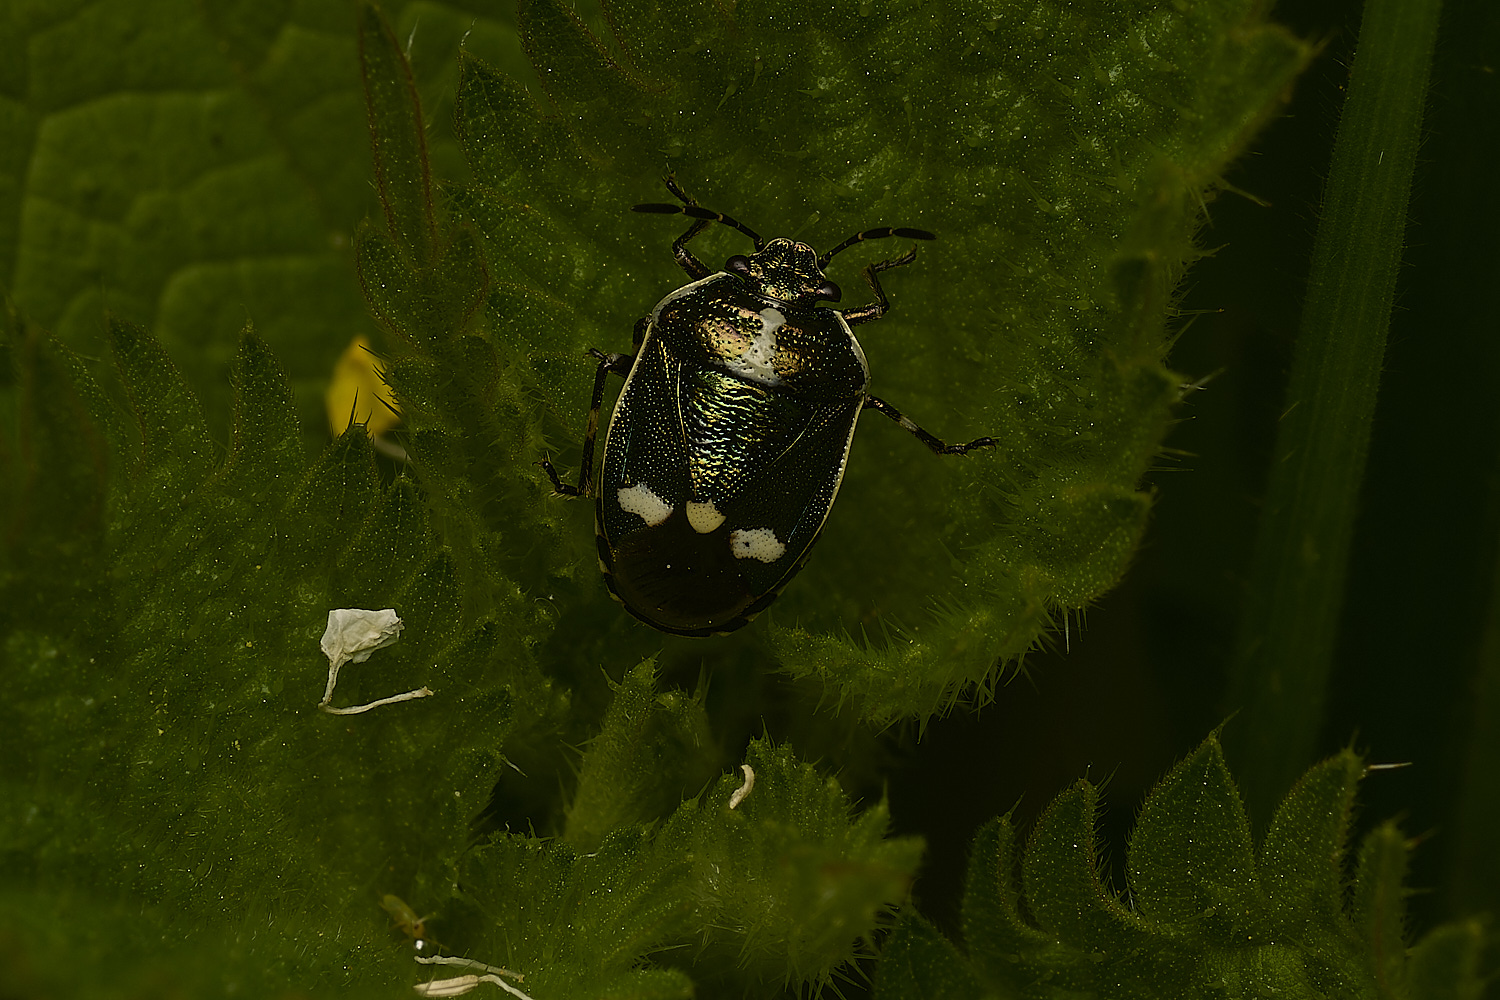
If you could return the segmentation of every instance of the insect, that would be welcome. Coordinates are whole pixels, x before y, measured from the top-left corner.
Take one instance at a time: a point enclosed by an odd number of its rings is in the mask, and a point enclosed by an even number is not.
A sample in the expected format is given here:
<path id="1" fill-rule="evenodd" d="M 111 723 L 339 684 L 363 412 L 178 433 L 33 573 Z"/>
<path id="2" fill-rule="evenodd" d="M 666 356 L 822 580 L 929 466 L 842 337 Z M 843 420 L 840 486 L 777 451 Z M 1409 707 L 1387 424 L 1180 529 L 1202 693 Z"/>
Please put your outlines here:
<path id="1" fill-rule="evenodd" d="M 428 936 L 425 924 L 430 917 L 420 917 L 404 900 L 392 894 L 385 894 L 379 904 L 392 918 L 394 927 L 398 927 L 412 942 L 414 951 L 421 955 L 433 949 L 437 942 Z"/>
<path id="2" fill-rule="evenodd" d="M 883 227 L 858 232 L 824 254 L 788 238 L 766 239 L 727 215 L 702 208 L 668 176 L 667 188 L 682 204 L 637 204 L 637 212 L 683 214 L 695 221 L 671 246 L 675 260 L 692 281 L 664 297 L 634 328 L 634 355 L 589 352 L 598 362 L 578 487 L 564 484 L 549 460 L 541 463 L 559 496 L 596 498 L 597 549 L 607 587 L 633 616 L 664 632 L 695 637 L 732 632 L 764 610 L 805 563 L 839 489 L 858 417 L 864 409 L 874 409 L 900 424 L 937 455 L 961 454 L 997 443 L 990 437 L 948 446 L 869 391 L 869 366 L 852 328 L 880 319 L 891 307 L 877 275 L 914 262 L 917 250 L 870 264 L 862 271 L 876 301 L 840 311 L 816 303 L 841 301 L 841 289 L 823 274 L 834 256 L 865 240 L 893 237 L 928 241 L 937 238 L 925 230 Z M 728 257 L 723 271 L 711 271 L 685 246 L 716 221 L 752 239 L 755 253 Z M 593 453 L 606 380 L 612 373 L 626 379 L 607 428 L 598 493 L 594 494 Z"/>

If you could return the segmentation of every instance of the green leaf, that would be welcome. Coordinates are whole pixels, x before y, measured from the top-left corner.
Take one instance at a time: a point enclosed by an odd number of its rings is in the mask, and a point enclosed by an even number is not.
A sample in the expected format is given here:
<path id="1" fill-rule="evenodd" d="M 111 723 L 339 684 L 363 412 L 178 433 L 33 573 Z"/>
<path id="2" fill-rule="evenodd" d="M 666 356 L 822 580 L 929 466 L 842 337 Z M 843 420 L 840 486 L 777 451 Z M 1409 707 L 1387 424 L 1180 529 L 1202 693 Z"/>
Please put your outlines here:
<path id="1" fill-rule="evenodd" d="M 396 481 L 370 512 L 349 545 L 338 555 L 334 577 L 337 587 L 334 600 L 341 606 L 374 608 L 387 607 L 421 567 L 434 545 L 427 508 L 415 483 L 405 478 Z"/>
<path id="2" fill-rule="evenodd" d="M 363 214 L 379 209 L 370 182 L 370 145 L 362 117 L 352 18 L 343 8 L 277 2 L 198 4 L 185 0 L 123 0 L 99 9 L 89 5 L 0 5 L 0 175 L 0 281 L 23 314 L 87 359 L 104 355 L 104 312 L 155 332 L 199 394 L 215 437 L 222 437 L 232 407 L 227 379 L 239 332 L 251 317 L 303 393 L 298 409 L 311 444 L 324 442 L 315 394 L 335 351 L 356 332 L 370 331 L 368 313 L 348 265 L 350 235 Z"/>
<path id="3" fill-rule="evenodd" d="M 556 0 L 524 0 L 518 10 L 522 41 L 528 57 L 534 66 L 545 68 L 543 83 L 549 97 L 566 110 L 605 112 L 609 108 L 618 106 L 633 87 L 630 78 L 616 65 L 575 14 Z"/>
<path id="4" fill-rule="evenodd" d="M 9 539 L 25 539 L 24 544 L 10 546 L 13 560 L 8 569 L 6 609 L 0 616 L 8 625 L 27 623 L 36 628 L 66 618 L 65 608 L 98 603 L 102 597 L 95 585 L 103 566 L 103 545 L 107 525 L 109 472 L 120 467 L 126 455 L 124 424 L 76 356 L 45 333 L 26 323 L 7 309 L 7 323 L 0 345 L 4 352 L 4 381 L 16 386 L 15 440 L 6 440 L 1 453 L 10 459 L 3 487 L 3 526 Z"/>
<path id="5" fill-rule="evenodd" d="M 669 815 L 685 799 L 706 784 L 713 762 L 709 757 L 713 739 L 701 703 L 676 692 L 657 693 L 654 665 L 649 661 L 635 667 L 621 684 L 613 686 L 613 696 L 601 730 L 585 751 L 573 800 L 568 808 L 564 839 L 583 850 L 596 846 L 611 829 L 650 822 Z"/>
<path id="6" fill-rule="evenodd" d="M 362 428 L 356 425 L 345 431 L 307 470 L 281 511 L 275 554 L 295 566 L 333 563 L 345 543 L 354 538 L 377 500 L 379 485 L 373 450 Z"/>
<path id="7" fill-rule="evenodd" d="M 1368 948 L 1373 974 L 1383 994 L 1400 995 L 1405 992 L 1405 974 L 1408 958 L 1405 945 L 1405 898 L 1407 891 L 1403 884 L 1408 873 L 1410 845 L 1393 823 L 1387 822 L 1374 829 L 1363 841 L 1359 854 L 1352 909 L 1354 927 Z"/>
<path id="8" fill-rule="evenodd" d="M 623 829 L 613 832 L 589 855 L 580 855 L 566 844 L 510 835 L 502 836 L 466 855 L 460 874 L 465 888 L 463 919 L 478 928 L 473 952 L 524 976 L 527 992 L 549 997 L 654 996 L 692 996 L 692 988 L 685 976 L 660 972 L 643 984 L 632 969 L 643 956 L 689 934 L 691 909 L 683 895 L 681 856 L 655 848 L 640 829 Z"/>
<path id="9" fill-rule="evenodd" d="M 883 913 L 904 897 L 921 850 L 916 838 L 885 838 L 889 815 L 883 802 L 851 818 L 850 803 L 836 782 L 796 759 L 789 749 L 753 740 L 745 758 L 755 778 L 747 796 L 733 800 L 745 779 L 726 775 L 700 800 L 688 800 L 654 834 L 639 826 L 617 825 L 586 855 L 567 843 L 501 834 L 466 856 L 460 871 L 461 893 L 441 919 L 465 954 L 523 973 L 539 995 L 596 996 L 645 959 L 684 968 L 702 991 L 741 990 L 763 995 L 779 988 L 822 987 L 841 964 L 861 953 Z M 569 836 L 582 837 L 588 819 L 608 808 L 621 815 L 632 809 L 592 788 L 622 751 L 621 738 L 632 713 L 646 712 L 664 723 L 681 709 L 642 704 L 652 670 L 645 663 L 615 693 L 625 703 L 612 709 L 604 731 L 587 755 Z M 630 788 L 654 791 L 637 776 Z"/>
<path id="10" fill-rule="evenodd" d="M 411 483 L 381 486 L 364 433 L 356 426 L 305 471 L 287 377 L 264 344 L 247 331 L 230 376 L 236 389 L 234 448 L 218 457 L 203 432 L 202 411 L 159 344 L 142 329 L 116 323 L 117 356 L 145 443 L 132 473 L 111 477 L 97 561 L 75 558 L 68 564 L 94 598 L 91 623 L 78 628 L 61 611 L 7 628 L 7 675 L 19 680 L 5 709 L 6 731 L 28 754 L 3 779 L 0 840 L 23 882 L 5 887 L 0 911 L 11 915 L 31 891 L 63 893 L 35 915 L 40 926 L 59 928 L 49 964 L 62 957 L 68 942 L 110 922 L 110 899 L 134 898 L 131 919 L 152 927 L 157 940 L 184 920 L 198 929 L 205 949 L 177 981 L 203 983 L 254 961 L 273 982 L 312 981 L 386 939 L 376 901 L 391 890 L 424 906 L 451 881 L 470 820 L 495 776 L 517 703 L 543 715 L 551 699 L 524 646 L 516 604 L 492 594 L 489 619 L 467 624 L 452 562 L 421 526 Z M 405 619 L 403 642 L 343 672 L 335 704 L 352 704 L 427 685 L 433 696 L 358 716 L 331 717 L 315 710 L 328 668 L 317 642 L 337 592 L 347 594 L 373 551 L 395 560 L 375 574 L 385 598 Z M 98 443 L 111 436 L 93 424 L 86 373 L 68 370 L 66 353 L 35 340 L 11 356 L 23 385 L 48 380 L 50 406 L 31 408 L 38 433 Z M 87 950 L 76 971 L 83 981 L 107 977 L 112 945 Z M 248 911 L 268 930 L 265 944 L 249 952 L 234 942 Z M 383 949 L 358 963 L 355 979 L 391 979 Z M 7 576 L 7 591 L 27 584 Z"/>
<path id="11" fill-rule="evenodd" d="M 746 750 L 745 762 L 756 776 L 750 792 L 731 810 L 732 795 L 745 788 L 740 775 L 723 777 L 701 803 L 686 803 L 663 830 L 663 839 L 690 844 L 693 879 L 700 893 L 699 925 L 709 929 L 693 969 L 696 981 L 704 984 L 744 982 L 795 987 L 828 983 L 833 970 L 857 955 L 887 908 L 904 898 L 921 853 L 921 840 L 911 837 L 885 838 L 890 816 L 884 800 L 851 817 L 851 805 L 836 781 L 797 759 L 790 749 L 755 739 Z"/>
<path id="12" fill-rule="evenodd" d="M 1202 745 L 1197 753 L 1180 763 L 1150 796 L 1136 823 L 1130 843 L 1129 883 L 1133 900 L 1143 916 L 1159 923 L 1180 926 L 1204 940 L 1240 939 L 1270 940 L 1265 923 L 1265 906 L 1256 872 L 1249 826 L 1216 738 Z"/>
<path id="13" fill-rule="evenodd" d="M 904 915 L 882 947 L 878 998 L 889 997 L 911 998 L 917 1000 L 976 1000 L 986 995 L 979 981 L 971 974 L 957 949 L 930 924 L 918 915 Z"/>
<path id="14" fill-rule="evenodd" d="M 1021 913 L 1021 893 L 1015 877 L 1019 851 L 1016 831 L 1009 815 L 989 821 L 976 834 L 968 867 L 962 910 L 962 930 L 978 974 L 986 981 L 1010 983 L 1015 988 L 1032 973 L 1022 964 L 1023 956 L 1041 950 L 1056 938 L 1026 922 Z"/>
<path id="15" fill-rule="evenodd" d="M 1311 50 L 1232 2 L 1155 10 L 1040 7 L 1024 16 L 959 5 L 940 12 L 853 7 L 812 17 L 798 5 L 603 5 L 612 37 L 603 42 L 555 0 L 523 6 L 520 32 L 551 107 L 537 107 L 517 82 L 465 54 L 455 101 L 455 127 L 475 180 L 449 189 L 449 210 L 479 235 L 494 286 L 482 321 L 522 407 L 499 421 L 519 460 L 547 455 L 546 440 L 574 447 L 588 397 L 586 348 L 616 349 L 653 301 L 683 282 L 664 247 L 675 231 L 623 211 L 653 197 L 664 164 L 703 202 L 760 228 L 824 246 L 881 220 L 936 229 L 942 238 L 887 284 L 895 309 L 866 339 L 877 390 L 945 438 L 997 437 L 997 452 L 939 463 L 891 425 L 862 432 L 818 553 L 769 616 L 769 635 L 784 670 L 819 682 L 864 717 L 879 721 L 938 712 L 1029 650 L 1064 609 L 1082 607 L 1117 582 L 1143 532 L 1150 500 L 1137 483 L 1159 451 L 1179 389 L 1163 365 L 1172 288 L 1191 258 L 1202 195 L 1276 104 Z M 545 572 L 572 580 L 593 555 L 580 531 Z M 710 262 L 744 241 L 725 230 L 707 232 L 694 248 Z M 587 616 L 617 615 L 597 586 L 578 595 Z M 547 522 L 526 493 L 513 492 L 504 513 Z M 834 268 L 849 275 L 882 250 L 861 248 Z M 911 56 L 921 51 L 953 54 L 937 64 Z"/>
<path id="16" fill-rule="evenodd" d="M 1357 787 L 1365 772 L 1363 762 L 1354 752 L 1347 750 L 1313 767 L 1299 779 L 1275 813 L 1262 848 L 1263 886 L 1277 926 L 1299 936 L 1310 933 L 1313 925 L 1328 929 L 1336 926 L 1342 907 L 1343 859 L 1347 846 Z"/>
<path id="17" fill-rule="evenodd" d="M 375 314 L 387 328 L 415 345 L 433 349 L 458 335 L 481 300 L 486 283 L 484 267 L 471 236 L 461 229 L 441 250 L 437 260 L 422 266 L 414 266 L 387 235 L 364 225 L 357 234 L 355 251 L 360 277 Z"/>
<path id="18" fill-rule="evenodd" d="M 157 478 L 168 502 L 182 499 L 205 478 L 215 461 L 214 449 L 199 403 L 158 342 L 143 330 L 119 319 L 109 324 L 113 350 L 122 381 L 136 414 L 143 443 L 142 474 Z"/>
<path id="19" fill-rule="evenodd" d="M 293 394 L 286 375 L 268 346 L 248 328 L 244 332 L 231 374 L 235 397 L 233 439 L 224 473 L 224 478 L 256 499 L 278 496 L 302 469 L 301 440 L 295 414 Z"/>
<path id="20" fill-rule="evenodd" d="M 498 72 L 475 57 L 466 56 L 460 60 L 460 78 L 454 106 L 454 128 L 474 175 L 486 179 L 485 187 L 514 200 L 539 183 L 550 193 L 568 189 L 567 179 L 581 177 L 588 164 L 571 142 L 568 130 L 561 121 L 543 116 L 523 85 L 504 73 Z"/>
<path id="21" fill-rule="evenodd" d="M 1015 835 L 1007 816 L 985 825 L 976 839 L 963 905 L 964 955 L 918 917 L 906 917 L 886 944 L 876 984 L 876 998 L 902 996 L 947 981 L 962 995 L 1160 997 L 1478 997 L 1481 981 L 1476 971 L 1483 937 L 1476 923 L 1444 925 L 1407 950 L 1403 885 L 1411 846 L 1389 822 L 1370 832 L 1361 848 L 1351 899 L 1341 878 L 1352 793 L 1364 767 L 1348 750 L 1311 770 L 1285 800 L 1258 859 L 1252 852 L 1246 817 L 1215 734 L 1169 773 L 1143 803 L 1127 856 L 1129 895 L 1123 902 L 1108 887 L 1093 845 L 1097 790 L 1081 781 L 1043 812 L 1018 864 L 1024 893 L 1016 889 Z"/>
<path id="22" fill-rule="evenodd" d="M 1480 973 L 1480 959 L 1486 945 L 1486 931 L 1481 921 L 1472 919 L 1441 926 L 1433 930 L 1411 949 L 1407 973 L 1407 980 L 1411 995 L 1426 1000 L 1478 1000 L 1491 978 Z"/>
<path id="23" fill-rule="evenodd" d="M 431 265 L 436 252 L 437 238 L 421 106 L 409 65 L 393 32 L 369 2 L 359 6 L 358 21 L 359 47 L 377 185 L 385 211 L 387 227 L 411 265 L 421 270 Z"/>

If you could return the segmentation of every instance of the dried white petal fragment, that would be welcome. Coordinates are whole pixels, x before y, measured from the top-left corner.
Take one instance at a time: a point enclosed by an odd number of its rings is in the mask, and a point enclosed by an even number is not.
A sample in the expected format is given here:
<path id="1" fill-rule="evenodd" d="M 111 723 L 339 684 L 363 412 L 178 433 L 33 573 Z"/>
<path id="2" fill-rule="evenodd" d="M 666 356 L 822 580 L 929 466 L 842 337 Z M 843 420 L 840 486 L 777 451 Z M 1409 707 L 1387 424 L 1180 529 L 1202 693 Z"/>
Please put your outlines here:
<path id="1" fill-rule="evenodd" d="M 394 609 L 375 611 L 359 609 L 334 609 L 329 612 L 327 627 L 321 641 L 321 648 L 330 661 L 331 668 L 335 671 L 347 663 L 366 661 L 375 651 L 394 644 L 399 638 L 404 625 Z"/>
<path id="2" fill-rule="evenodd" d="M 360 609 L 334 609 L 329 612 L 327 627 L 321 641 L 321 647 L 329 662 L 329 674 L 324 696 L 318 705 L 319 709 L 330 714 L 343 715 L 359 714 L 379 706 L 430 696 L 432 692 L 425 687 L 351 708 L 335 708 L 330 705 L 340 669 L 347 664 L 367 661 L 374 652 L 396 643 L 404 626 L 394 609 L 375 611 Z"/>
<path id="3" fill-rule="evenodd" d="M 466 974 L 461 976 L 415 984 L 413 989 L 419 996 L 430 997 L 451 997 L 464 995 L 476 988 L 481 983 L 491 983 L 521 1000 L 533 1000 L 527 994 L 506 982 L 498 976 L 493 974 L 481 975 Z"/>
<path id="4" fill-rule="evenodd" d="M 524 981 L 524 974 L 513 972 L 502 967 L 492 966 L 476 960 L 454 956 L 416 956 L 414 960 L 421 964 L 436 965 L 446 965 L 478 970 L 486 973 L 508 977 L 517 981 Z"/>
<path id="5" fill-rule="evenodd" d="M 480 976 L 470 974 L 456 977 L 415 984 L 412 989 L 420 996 L 429 997 L 450 997 L 461 996 L 473 990 L 480 982 Z"/>
<path id="6" fill-rule="evenodd" d="M 424 687 L 373 701 L 362 705 L 342 708 L 322 703 L 319 708 L 326 713 L 336 715 L 358 715 L 378 707 L 432 696 L 433 692 L 428 688 Z"/>

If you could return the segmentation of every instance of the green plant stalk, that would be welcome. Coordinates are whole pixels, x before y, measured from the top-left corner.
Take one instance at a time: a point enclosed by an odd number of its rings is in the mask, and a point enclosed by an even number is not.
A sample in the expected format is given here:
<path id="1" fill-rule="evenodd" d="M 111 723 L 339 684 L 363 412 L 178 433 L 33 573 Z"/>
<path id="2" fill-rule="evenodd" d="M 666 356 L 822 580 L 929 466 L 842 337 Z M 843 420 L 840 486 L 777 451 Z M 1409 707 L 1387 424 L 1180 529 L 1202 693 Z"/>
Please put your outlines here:
<path id="1" fill-rule="evenodd" d="M 1401 255 L 1412 174 L 1417 153 L 1440 0 L 1368 0 L 1345 105 L 1332 156 L 1321 223 L 1315 240 L 1308 289 L 1231 678 L 1229 710 L 1240 714 L 1228 733 L 1253 819 L 1268 818 L 1277 793 L 1315 758 L 1345 585 L 1347 559 L 1375 409 L 1380 372 Z"/>
<path id="2" fill-rule="evenodd" d="M 1480 912 L 1494 908 L 1500 896 L 1500 857 L 1494 849 L 1494 831 L 1500 822 L 1500 802 L 1494 794 L 1495 780 L 1492 765 L 1500 756 L 1500 549 L 1491 578 L 1491 596 L 1481 637 L 1476 670 L 1470 684 L 1469 744 L 1454 826 L 1455 845 L 1449 877 L 1447 881 L 1452 913 Z"/>

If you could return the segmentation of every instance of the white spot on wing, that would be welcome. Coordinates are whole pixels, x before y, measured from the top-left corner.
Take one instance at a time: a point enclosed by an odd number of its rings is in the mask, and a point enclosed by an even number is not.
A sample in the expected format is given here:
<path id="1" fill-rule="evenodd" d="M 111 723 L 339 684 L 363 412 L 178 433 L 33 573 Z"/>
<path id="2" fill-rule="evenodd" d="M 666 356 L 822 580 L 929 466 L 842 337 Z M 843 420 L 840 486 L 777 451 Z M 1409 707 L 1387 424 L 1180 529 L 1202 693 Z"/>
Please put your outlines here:
<path id="1" fill-rule="evenodd" d="M 725 521 L 725 516 L 717 510 L 716 506 L 710 502 L 690 502 L 686 504 L 687 519 L 695 532 L 707 534 L 715 530 Z"/>
<path id="2" fill-rule="evenodd" d="M 644 483 L 639 483 L 633 486 L 620 488 L 617 493 L 617 499 L 620 507 L 627 512 L 640 516 L 649 527 L 655 527 L 664 522 L 673 512 L 673 506 L 658 496 Z"/>
<path id="3" fill-rule="evenodd" d="M 786 545 L 778 540 L 773 530 L 769 528 L 755 528 L 732 531 L 729 538 L 732 554 L 739 559 L 752 558 L 765 563 L 776 562 L 786 551 Z"/>

